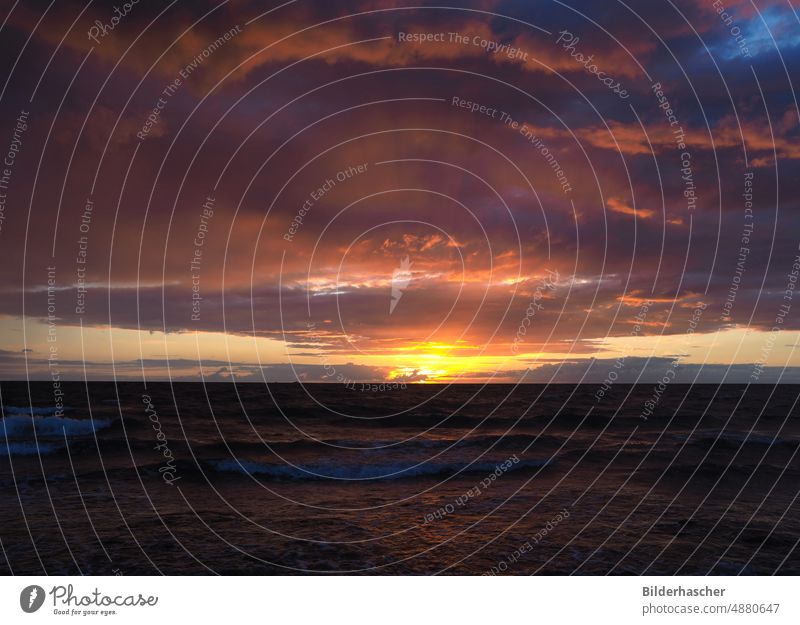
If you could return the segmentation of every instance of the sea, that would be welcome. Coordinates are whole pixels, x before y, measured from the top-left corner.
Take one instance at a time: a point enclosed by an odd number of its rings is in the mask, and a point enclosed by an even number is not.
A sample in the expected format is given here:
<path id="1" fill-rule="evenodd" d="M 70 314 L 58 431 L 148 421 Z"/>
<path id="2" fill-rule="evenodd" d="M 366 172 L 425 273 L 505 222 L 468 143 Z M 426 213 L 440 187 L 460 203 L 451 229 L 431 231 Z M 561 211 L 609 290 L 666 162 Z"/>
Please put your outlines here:
<path id="1" fill-rule="evenodd" d="M 800 574 L 800 442 L 799 385 L 618 385 L 601 389 L 595 385 L 374 385 L 153 382 L 64 382 L 56 399 L 52 382 L 0 382 L 0 570 L 3 574 L 180 575 L 433 575 L 747 575 Z"/>

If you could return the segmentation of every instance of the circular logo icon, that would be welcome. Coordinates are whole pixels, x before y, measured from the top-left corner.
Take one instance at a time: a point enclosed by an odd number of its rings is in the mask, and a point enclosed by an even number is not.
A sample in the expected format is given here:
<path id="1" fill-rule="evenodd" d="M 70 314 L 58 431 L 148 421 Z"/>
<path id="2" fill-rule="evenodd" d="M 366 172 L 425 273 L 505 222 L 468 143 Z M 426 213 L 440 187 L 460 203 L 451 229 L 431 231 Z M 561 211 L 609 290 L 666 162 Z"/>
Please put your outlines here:
<path id="1" fill-rule="evenodd" d="M 43 605 L 45 598 L 45 592 L 43 588 L 37 585 L 32 585 L 23 589 L 20 595 L 20 605 L 23 611 L 27 613 L 31 613 L 35 612 Z"/>

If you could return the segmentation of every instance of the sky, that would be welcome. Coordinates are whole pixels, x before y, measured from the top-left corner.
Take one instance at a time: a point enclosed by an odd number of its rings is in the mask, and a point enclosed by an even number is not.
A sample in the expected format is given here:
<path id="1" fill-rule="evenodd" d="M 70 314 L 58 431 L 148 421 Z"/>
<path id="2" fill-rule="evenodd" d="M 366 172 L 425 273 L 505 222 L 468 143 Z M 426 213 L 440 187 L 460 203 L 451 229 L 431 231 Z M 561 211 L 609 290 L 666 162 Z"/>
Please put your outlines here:
<path id="1" fill-rule="evenodd" d="M 643 381 L 800 383 L 800 302 L 794 291 L 800 269 L 800 117 L 794 81 L 800 66 L 800 16 L 787 0 L 592 2 L 478 0 L 458 3 L 385 0 L 335 2 L 77 2 L 13 2 L 0 13 L 0 154 L 0 378 L 318 382 L 564 382 Z"/>

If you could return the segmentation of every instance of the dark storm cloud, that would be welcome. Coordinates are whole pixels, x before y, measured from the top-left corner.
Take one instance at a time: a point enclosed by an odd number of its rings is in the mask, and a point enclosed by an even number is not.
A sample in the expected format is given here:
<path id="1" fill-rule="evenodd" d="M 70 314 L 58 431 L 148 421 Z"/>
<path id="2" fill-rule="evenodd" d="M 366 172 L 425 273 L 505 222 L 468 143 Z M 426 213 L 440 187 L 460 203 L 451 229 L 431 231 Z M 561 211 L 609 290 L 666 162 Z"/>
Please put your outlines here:
<path id="1" fill-rule="evenodd" d="M 766 367 L 761 370 L 755 369 L 753 365 L 734 365 L 685 363 L 675 366 L 670 358 L 647 358 L 629 357 L 623 363 L 622 367 L 618 367 L 618 361 L 609 359 L 591 359 L 587 361 L 547 364 L 527 372 L 514 372 L 515 375 L 524 373 L 524 381 L 534 383 L 574 383 L 578 380 L 587 384 L 608 384 L 609 373 L 612 372 L 614 384 L 656 384 L 665 380 L 667 384 L 748 384 L 759 383 L 772 384 L 779 383 L 796 384 L 800 383 L 800 367 Z"/>

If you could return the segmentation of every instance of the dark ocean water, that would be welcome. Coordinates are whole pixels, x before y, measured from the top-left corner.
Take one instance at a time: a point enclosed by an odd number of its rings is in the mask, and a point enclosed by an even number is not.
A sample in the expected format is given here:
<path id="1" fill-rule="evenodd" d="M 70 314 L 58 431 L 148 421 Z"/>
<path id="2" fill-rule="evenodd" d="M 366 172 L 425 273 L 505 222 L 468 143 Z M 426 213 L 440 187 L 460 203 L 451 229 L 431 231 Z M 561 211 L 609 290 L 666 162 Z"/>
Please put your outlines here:
<path id="1" fill-rule="evenodd" d="M 302 572 L 393 574 L 707 574 L 800 574 L 800 458 L 800 427 L 797 386 L 669 386 L 646 421 L 640 416 L 654 389 L 651 385 L 618 385 L 598 401 L 595 386 L 414 386 L 375 392 L 330 385 L 245 385 L 68 383 L 62 415 L 55 410 L 51 383 L 1 383 L 3 411 L 0 432 L 0 571 L 7 574 L 280 574 Z"/>

